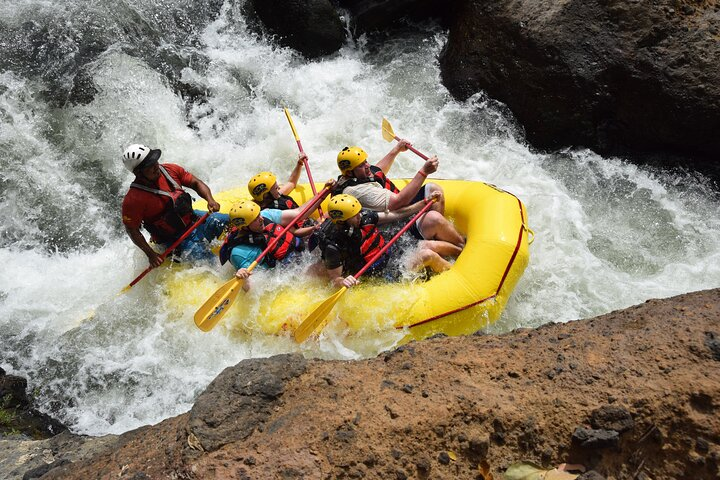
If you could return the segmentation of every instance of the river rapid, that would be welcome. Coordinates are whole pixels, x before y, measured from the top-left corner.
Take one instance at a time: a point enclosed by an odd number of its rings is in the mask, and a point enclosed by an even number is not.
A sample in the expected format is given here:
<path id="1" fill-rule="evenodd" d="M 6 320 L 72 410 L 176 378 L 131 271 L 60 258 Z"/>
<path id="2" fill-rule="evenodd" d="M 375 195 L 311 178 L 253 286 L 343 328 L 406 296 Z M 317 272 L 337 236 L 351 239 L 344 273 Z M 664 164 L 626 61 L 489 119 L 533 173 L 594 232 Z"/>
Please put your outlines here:
<path id="1" fill-rule="evenodd" d="M 252 174 L 269 168 L 285 179 L 295 163 L 297 148 L 281 108 L 290 108 L 317 182 L 337 176 L 335 155 L 345 145 L 362 145 L 376 161 L 392 147 L 381 137 L 380 124 L 383 115 L 421 151 L 440 156 L 438 178 L 482 180 L 512 192 L 525 203 L 535 236 L 529 265 L 499 321 L 487 329 L 490 334 L 589 317 L 661 297 L 720 286 L 720 199 L 708 180 L 693 172 L 671 172 L 636 166 L 621 158 L 603 158 L 587 150 L 568 150 L 550 154 L 534 154 L 505 107 L 480 93 L 463 103 L 453 100 L 441 83 L 437 59 L 447 34 L 432 24 L 410 26 L 394 38 L 349 40 L 339 53 L 311 62 L 250 29 L 241 13 L 242 1 L 215 2 L 136 0 L 113 2 L 20 0 L 0 6 L 0 304 L 0 368 L 28 378 L 38 407 L 69 425 L 74 432 L 93 435 L 119 433 L 187 411 L 196 397 L 221 370 L 243 359 L 299 350 L 308 357 L 351 359 L 370 357 L 396 344 L 396 332 L 358 340 L 331 326 L 318 339 L 298 347 L 290 338 L 238 334 L 225 324 L 206 335 L 193 326 L 193 309 L 173 309 L 154 271 L 125 296 L 115 294 L 146 267 L 146 258 L 127 238 L 120 220 L 120 203 L 132 178 L 119 161 L 125 145 L 138 142 L 162 149 L 164 161 L 182 164 L 217 192 L 246 184 Z M 412 176 L 422 162 L 408 151 L 396 160 L 391 177 Z M 231 271 L 217 265 L 197 266 L 229 279 Z M 288 279 L 266 274 L 258 278 L 270 286 Z"/>

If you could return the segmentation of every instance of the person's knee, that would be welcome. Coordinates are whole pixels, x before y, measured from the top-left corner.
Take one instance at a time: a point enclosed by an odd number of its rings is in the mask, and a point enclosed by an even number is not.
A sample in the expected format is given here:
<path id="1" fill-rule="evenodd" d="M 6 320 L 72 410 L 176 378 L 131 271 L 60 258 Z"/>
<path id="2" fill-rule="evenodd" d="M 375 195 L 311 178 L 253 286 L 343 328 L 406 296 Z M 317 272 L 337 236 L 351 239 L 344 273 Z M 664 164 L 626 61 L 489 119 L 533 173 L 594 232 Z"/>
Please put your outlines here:
<path id="1" fill-rule="evenodd" d="M 424 265 L 426 265 L 431 262 L 437 257 L 440 257 L 437 253 L 433 251 L 428 248 L 420 248 L 417 253 L 417 256 L 420 262 Z"/>

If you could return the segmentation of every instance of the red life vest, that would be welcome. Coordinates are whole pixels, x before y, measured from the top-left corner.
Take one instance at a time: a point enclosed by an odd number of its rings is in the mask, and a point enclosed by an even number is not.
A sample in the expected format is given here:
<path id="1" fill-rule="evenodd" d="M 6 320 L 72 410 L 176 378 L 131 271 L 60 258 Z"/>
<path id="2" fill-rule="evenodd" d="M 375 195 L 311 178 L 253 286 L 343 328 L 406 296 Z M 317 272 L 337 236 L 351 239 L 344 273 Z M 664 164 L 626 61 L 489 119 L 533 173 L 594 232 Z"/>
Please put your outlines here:
<path id="1" fill-rule="evenodd" d="M 260 247 L 264 250 L 271 240 L 279 236 L 284 227 L 281 225 L 273 223 L 269 223 L 263 227 L 263 233 L 258 233 L 252 232 L 246 229 L 242 230 L 234 227 L 228 233 L 219 253 L 221 264 L 226 263 L 230 258 L 233 248 L 238 245 L 252 245 Z M 274 246 L 268 253 L 263 260 L 268 267 L 274 267 L 277 260 L 282 260 L 290 253 L 294 251 L 300 251 L 302 248 L 302 241 L 287 230 L 280 238 Z"/>
<path id="2" fill-rule="evenodd" d="M 272 198 L 272 200 L 268 202 L 263 202 L 262 209 L 270 208 L 271 209 L 285 210 L 289 209 L 298 208 L 298 204 L 294 200 L 293 198 L 287 195 L 282 194 L 276 199 Z"/>
<path id="3" fill-rule="evenodd" d="M 269 253 L 275 260 L 281 260 L 293 251 L 297 250 L 298 245 L 297 238 L 293 234 L 288 231 L 286 231 L 279 239 Z M 267 243 L 268 243 L 279 236 L 284 227 L 281 225 L 273 223 L 268 223 L 263 230 L 265 234 Z"/>
<path id="4" fill-rule="evenodd" d="M 166 179 L 172 190 L 166 191 L 153 188 L 134 182 L 129 186 L 164 197 L 169 199 L 163 211 L 154 217 L 143 220 L 143 225 L 150 233 L 155 241 L 163 243 L 169 243 L 180 237 L 194 222 L 197 218 L 192 209 L 192 198 L 170 175 L 163 166 L 159 165 L 160 172 Z"/>
<path id="5" fill-rule="evenodd" d="M 318 241 L 322 253 L 322 257 L 325 261 L 327 253 L 331 251 L 335 252 L 342 264 L 344 273 L 354 274 L 377 253 L 385 245 L 386 241 L 377 227 L 378 216 L 376 212 L 363 209 L 361 213 L 360 226 L 356 228 L 347 226 L 347 228 L 332 223 L 328 218 L 317 233 Z"/>
<path id="6" fill-rule="evenodd" d="M 384 173 L 379 167 L 373 165 L 370 167 L 371 171 L 371 176 L 364 179 L 359 179 L 354 177 L 350 178 L 341 175 L 333 188 L 333 196 L 341 193 L 348 187 L 371 182 L 376 182 L 384 188 L 396 194 L 400 192 L 400 191 L 388 177 Z"/>
<path id="7" fill-rule="evenodd" d="M 379 252 L 385 244 L 385 240 L 374 223 L 359 227 L 361 231 L 360 242 L 360 252 L 365 262 L 369 262 L 374 255 Z"/>

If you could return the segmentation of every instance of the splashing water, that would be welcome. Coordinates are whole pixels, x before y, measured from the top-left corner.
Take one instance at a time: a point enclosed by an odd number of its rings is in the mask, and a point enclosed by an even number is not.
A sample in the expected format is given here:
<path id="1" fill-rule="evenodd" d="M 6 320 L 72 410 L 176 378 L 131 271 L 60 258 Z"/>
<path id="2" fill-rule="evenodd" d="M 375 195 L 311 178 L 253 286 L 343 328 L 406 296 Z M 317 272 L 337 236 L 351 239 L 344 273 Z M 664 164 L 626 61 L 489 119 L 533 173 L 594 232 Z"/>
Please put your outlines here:
<path id="1" fill-rule="evenodd" d="M 447 37 L 433 26 L 421 26 L 379 46 L 368 42 L 349 43 L 337 54 L 312 63 L 248 30 L 240 11 L 242 2 L 227 3 L 211 23 L 193 23 L 159 1 L 123 2 L 123 9 L 83 2 L 25 1 L 11 8 L 0 8 L 0 49 L 6 53 L 0 67 L 0 205 L 4 213 L 0 226 L 0 327 L 0 367 L 29 378 L 40 407 L 84 434 L 118 433 L 187 411 L 196 396 L 222 369 L 243 359 L 293 351 L 320 358 L 351 359 L 368 357 L 393 346 L 400 337 L 395 331 L 354 339 L 332 323 L 317 342 L 297 346 L 289 338 L 237 333 L 222 327 L 205 334 L 194 328 L 191 311 L 179 311 L 168 303 L 158 272 L 153 272 L 125 296 L 115 294 L 146 266 L 146 259 L 125 236 L 118 209 L 131 177 L 122 167 L 119 156 L 125 145 L 139 141 L 162 149 L 164 161 L 180 163 L 218 191 L 244 185 L 253 173 L 270 168 L 284 178 L 294 166 L 297 151 L 281 107 L 290 108 L 317 182 L 337 176 L 334 157 L 344 145 L 361 145 L 377 160 L 391 148 L 380 135 L 380 118 L 387 116 L 400 136 L 410 139 L 422 151 L 440 156 L 438 177 L 480 180 L 498 185 L 523 199 L 536 236 L 529 265 L 501 319 L 487 330 L 497 332 L 592 316 L 657 298 L 720 285 L 720 200 L 704 179 L 693 173 L 661 172 L 575 149 L 544 156 L 531 152 L 506 109 L 481 93 L 464 102 L 454 101 L 440 83 L 437 57 Z M 58 91 L 67 100 L 77 64 L 94 85 L 92 94 L 79 101 L 58 101 Z M 421 161 L 409 153 L 399 156 L 392 173 L 395 177 L 412 176 Z M 183 66 L 162 68 L 150 53 L 154 40 L 164 58 L 190 59 Z M 283 280 L 260 271 L 254 280 L 271 288 Z M 202 264 L 194 268 L 228 277 L 230 271 Z M 180 97 L 178 91 L 202 91 L 204 95 Z M 24 21 L 22 11 L 35 11 L 32 21 Z M 194 3 L 188 0 L 175 8 L 178 13 Z M 17 41 L 23 30 L 32 32 L 24 42 Z"/>

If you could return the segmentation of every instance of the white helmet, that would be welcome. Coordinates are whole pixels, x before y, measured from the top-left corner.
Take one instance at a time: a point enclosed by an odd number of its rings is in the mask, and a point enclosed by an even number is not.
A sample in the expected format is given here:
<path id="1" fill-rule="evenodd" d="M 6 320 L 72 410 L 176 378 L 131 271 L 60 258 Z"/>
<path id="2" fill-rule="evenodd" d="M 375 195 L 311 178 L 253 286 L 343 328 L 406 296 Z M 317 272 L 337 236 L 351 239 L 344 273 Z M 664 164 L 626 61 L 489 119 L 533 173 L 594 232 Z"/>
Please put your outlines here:
<path id="1" fill-rule="evenodd" d="M 133 144 L 126 149 L 122 156 L 123 162 L 126 168 L 132 173 L 141 163 L 147 159 L 150 164 L 157 162 L 160 156 L 160 150 L 153 150 L 146 146 L 141 144 Z M 149 154 L 151 158 L 147 158 Z"/>

